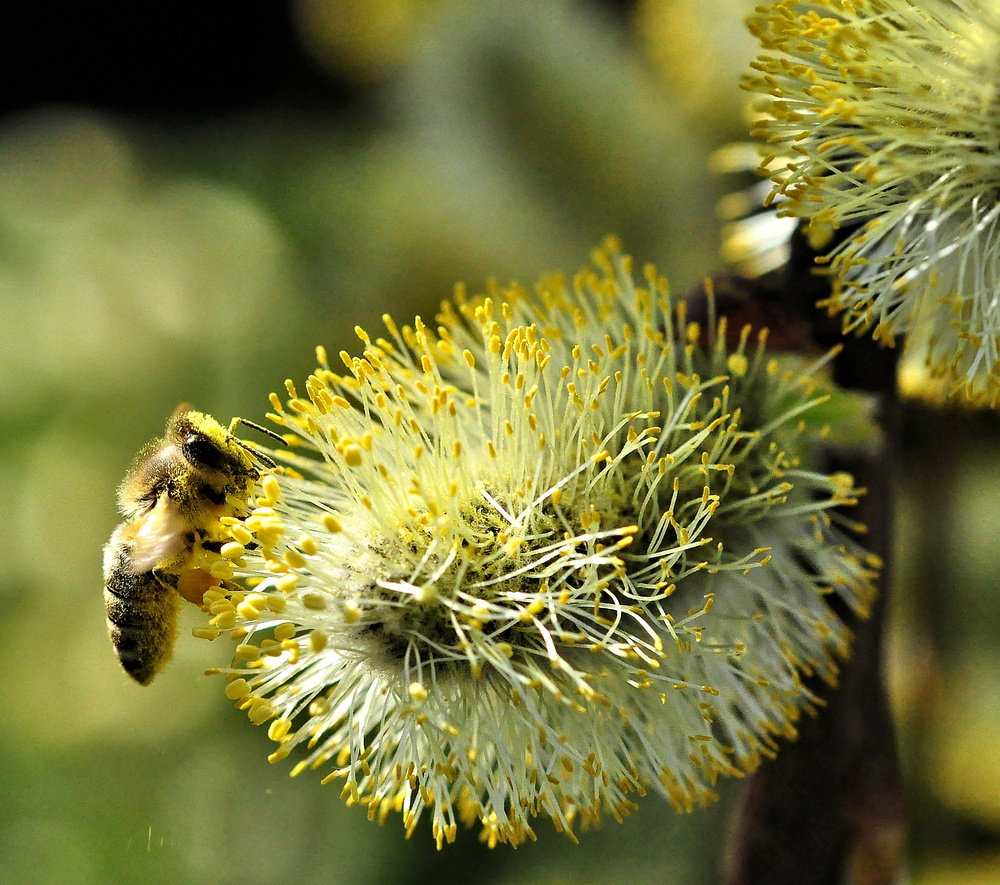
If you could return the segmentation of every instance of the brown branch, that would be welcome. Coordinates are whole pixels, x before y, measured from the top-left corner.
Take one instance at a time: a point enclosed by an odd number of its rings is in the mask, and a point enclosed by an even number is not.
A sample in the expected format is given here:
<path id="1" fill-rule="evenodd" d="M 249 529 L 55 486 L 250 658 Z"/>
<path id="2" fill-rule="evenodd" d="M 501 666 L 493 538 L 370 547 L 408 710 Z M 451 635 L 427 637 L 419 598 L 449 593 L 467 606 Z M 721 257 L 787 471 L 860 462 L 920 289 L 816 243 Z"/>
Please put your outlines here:
<path id="1" fill-rule="evenodd" d="M 827 704 L 816 717 L 803 721 L 798 740 L 781 748 L 776 760 L 766 764 L 750 779 L 737 820 L 727 858 L 727 885 L 842 885 L 888 885 L 898 879 L 903 843 L 902 804 L 893 725 L 883 681 L 881 644 L 888 598 L 883 591 L 868 622 L 855 622 L 855 655 L 844 668 L 839 689 L 825 692 Z M 890 543 L 889 466 L 884 456 L 851 465 L 837 464 L 837 470 L 850 466 L 857 480 L 870 489 L 860 515 L 870 528 L 866 540 L 871 550 L 885 556 Z"/>
<path id="2" fill-rule="evenodd" d="M 892 511 L 891 463 L 897 427 L 894 355 L 865 338 L 846 340 L 835 365 L 835 378 L 844 386 L 864 389 L 877 395 L 886 443 L 875 455 L 830 455 L 830 470 L 848 470 L 868 492 L 850 515 L 868 525 L 864 544 L 884 560 L 882 590 L 868 621 L 859 620 L 846 610 L 841 614 L 855 632 L 854 655 L 843 669 L 838 690 L 820 684 L 809 686 L 827 702 L 816 716 L 803 719 L 797 740 L 782 747 L 776 759 L 766 763 L 749 779 L 732 832 L 723 881 L 728 885 L 887 885 L 900 879 L 904 838 L 901 787 L 894 732 L 882 671 L 882 644 L 888 604 Z M 839 327 L 812 307 L 826 292 L 826 280 L 811 273 L 812 257 L 800 248 L 783 272 L 753 281 L 727 275 L 713 279 L 720 314 L 730 314 L 730 328 L 737 332 L 744 321 L 771 327 L 770 345 L 782 350 L 825 349 L 840 340 Z"/>

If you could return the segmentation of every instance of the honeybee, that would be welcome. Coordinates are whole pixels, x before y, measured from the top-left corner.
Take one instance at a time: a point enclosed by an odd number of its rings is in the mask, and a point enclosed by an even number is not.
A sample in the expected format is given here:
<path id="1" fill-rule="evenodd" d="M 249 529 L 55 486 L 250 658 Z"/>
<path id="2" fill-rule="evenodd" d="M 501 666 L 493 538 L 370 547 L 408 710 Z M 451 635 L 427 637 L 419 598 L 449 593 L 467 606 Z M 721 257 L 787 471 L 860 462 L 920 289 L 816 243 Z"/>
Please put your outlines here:
<path id="1" fill-rule="evenodd" d="M 104 592 L 109 636 L 122 666 L 140 684 L 147 685 L 168 660 L 175 644 L 177 619 L 182 598 L 199 604 L 206 589 L 219 581 L 193 564 L 200 549 L 220 550 L 221 518 L 242 513 L 261 474 L 259 467 L 275 468 L 275 462 L 234 435 L 234 428 L 241 423 L 285 443 L 278 434 L 243 419 L 234 419 L 227 430 L 209 415 L 180 406 L 168 421 L 164 437 L 148 444 L 140 452 L 118 490 L 118 505 L 126 520 L 116 529 L 104 551 Z"/>

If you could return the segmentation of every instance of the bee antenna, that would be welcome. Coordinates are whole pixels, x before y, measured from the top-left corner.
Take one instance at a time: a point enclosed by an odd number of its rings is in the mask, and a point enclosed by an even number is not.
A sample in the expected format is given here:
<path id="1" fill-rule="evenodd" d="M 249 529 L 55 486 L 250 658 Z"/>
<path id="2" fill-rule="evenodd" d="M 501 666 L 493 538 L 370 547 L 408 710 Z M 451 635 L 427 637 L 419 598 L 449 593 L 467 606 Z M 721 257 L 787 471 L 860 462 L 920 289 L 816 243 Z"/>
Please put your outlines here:
<path id="1" fill-rule="evenodd" d="M 263 426 L 256 423 L 240 417 L 236 417 L 230 422 L 229 432 L 232 433 L 238 425 L 242 425 L 255 430 L 268 436 L 278 441 L 283 445 L 288 445 L 287 441 L 279 434 Z"/>
<path id="2" fill-rule="evenodd" d="M 283 445 L 288 445 L 287 441 L 277 433 L 256 423 L 240 417 L 236 417 L 230 423 L 229 432 L 233 437 L 234 441 L 271 469 L 277 467 L 277 462 L 253 446 L 233 434 L 236 427 L 242 425 L 264 434 L 278 441 Z"/>
<path id="3" fill-rule="evenodd" d="M 277 465 L 276 461 L 253 446 L 234 436 L 233 438 L 235 442 L 250 453 L 254 457 L 266 465 L 270 469 L 274 469 Z"/>

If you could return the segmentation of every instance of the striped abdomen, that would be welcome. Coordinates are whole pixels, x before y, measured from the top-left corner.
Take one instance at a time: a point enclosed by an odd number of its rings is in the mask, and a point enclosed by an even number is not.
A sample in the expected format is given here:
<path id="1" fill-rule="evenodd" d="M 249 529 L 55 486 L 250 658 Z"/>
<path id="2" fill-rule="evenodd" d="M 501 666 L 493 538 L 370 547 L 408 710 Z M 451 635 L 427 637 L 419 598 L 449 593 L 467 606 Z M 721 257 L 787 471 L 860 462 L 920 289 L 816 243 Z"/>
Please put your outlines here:
<path id="1" fill-rule="evenodd" d="M 178 612 L 182 601 L 175 589 L 164 583 L 151 571 L 135 574 L 129 553 L 131 545 L 121 539 L 116 546 L 113 538 L 106 557 L 104 598 L 106 604 L 108 633 L 117 655 L 125 671 L 140 684 L 146 685 L 170 658 L 176 638 Z"/>

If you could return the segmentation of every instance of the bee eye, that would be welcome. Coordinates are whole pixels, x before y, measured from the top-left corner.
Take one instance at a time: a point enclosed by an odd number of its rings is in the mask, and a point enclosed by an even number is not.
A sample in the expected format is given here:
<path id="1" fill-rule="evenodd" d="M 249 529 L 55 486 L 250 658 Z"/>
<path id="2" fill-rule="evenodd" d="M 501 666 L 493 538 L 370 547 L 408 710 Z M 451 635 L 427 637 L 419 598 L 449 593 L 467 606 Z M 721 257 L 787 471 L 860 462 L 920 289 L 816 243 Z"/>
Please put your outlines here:
<path id="1" fill-rule="evenodd" d="M 226 464 L 226 454 L 212 441 L 202 434 L 193 433 L 187 436 L 182 443 L 182 451 L 186 459 L 195 466 L 218 470 L 222 470 Z"/>

